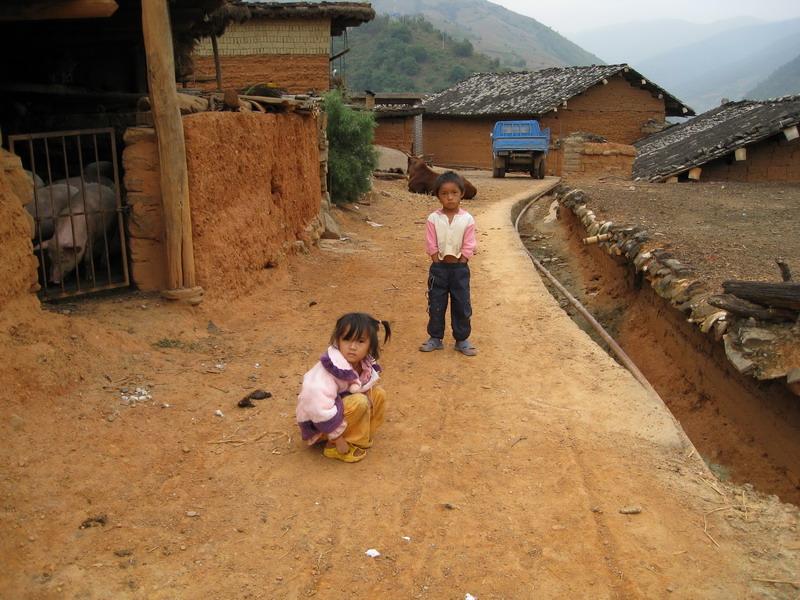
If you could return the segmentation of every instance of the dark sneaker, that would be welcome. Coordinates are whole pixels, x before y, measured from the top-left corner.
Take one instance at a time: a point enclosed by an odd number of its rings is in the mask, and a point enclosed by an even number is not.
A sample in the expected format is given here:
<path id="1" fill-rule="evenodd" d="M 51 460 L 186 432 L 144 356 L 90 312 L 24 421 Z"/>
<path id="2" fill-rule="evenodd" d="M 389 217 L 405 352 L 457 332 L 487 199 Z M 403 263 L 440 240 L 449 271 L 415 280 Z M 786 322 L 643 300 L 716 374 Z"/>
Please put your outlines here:
<path id="1" fill-rule="evenodd" d="M 469 340 L 464 340 L 456 342 L 455 347 L 456 350 L 467 356 L 473 356 L 477 355 L 478 351 L 471 343 Z"/>
<path id="2" fill-rule="evenodd" d="M 444 348 L 443 343 L 441 339 L 431 337 L 419 347 L 419 350 L 423 352 L 430 352 L 436 350 L 440 350 Z"/>

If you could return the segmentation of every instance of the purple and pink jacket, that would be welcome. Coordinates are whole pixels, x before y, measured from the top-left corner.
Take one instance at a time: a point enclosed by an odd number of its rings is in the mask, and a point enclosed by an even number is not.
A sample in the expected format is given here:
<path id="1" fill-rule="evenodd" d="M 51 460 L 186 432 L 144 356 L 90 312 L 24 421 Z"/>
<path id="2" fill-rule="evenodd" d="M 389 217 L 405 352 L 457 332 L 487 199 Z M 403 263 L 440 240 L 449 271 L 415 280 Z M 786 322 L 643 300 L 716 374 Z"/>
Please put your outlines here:
<path id="1" fill-rule="evenodd" d="M 347 426 L 344 416 L 343 396 L 355 393 L 365 393 L 374 386 L 379 379 L 380 365 L 369 355 L 362 362 L 362 374 L 358 374 L 335 346 L 330 346 L 317 363 L 304 375 L 296 409 L 296 416 L 303 440 L 319 439 L 320 434 L 326 434 L 332 439 L 340 436 Z"/>

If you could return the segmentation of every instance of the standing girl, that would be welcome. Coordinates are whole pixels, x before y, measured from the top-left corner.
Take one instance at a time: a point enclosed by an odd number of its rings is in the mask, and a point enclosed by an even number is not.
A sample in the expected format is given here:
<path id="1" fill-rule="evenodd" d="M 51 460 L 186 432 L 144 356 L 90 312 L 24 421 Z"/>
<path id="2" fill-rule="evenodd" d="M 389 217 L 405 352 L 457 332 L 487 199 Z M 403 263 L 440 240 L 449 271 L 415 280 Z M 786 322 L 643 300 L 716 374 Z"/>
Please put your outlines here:
<path id="1" fill-rule="evenodd" d="M 435 182 L 433 191 L 443 207 L 430 214 L 426 224 L 426 240 L 427 252 L 432 261 L 429 272 L 428 293 L 428 306 L 429 320 L 427 330 L 430 338 L 418 348 L 424 352 L 442 349 L 445 329 L 445 315 L 449 297 L 451 305 L 451 321 L 456 350 L 467 356 L 477 355 L 477 350 L 468 339 L 471 332 L 470 271 L 467 263 L 474 254 L 477 245 L 474 218 L 459 206 L 464 194 L 464 180 L 455 172 L 449 171 L 440 175 Z"/>
<path id="2" fill-rule="evenodd" d="M 357 462 L 366 457 L 366 449 L 372 446 L 374 432 L 383 423 L 386 394 L 384 390 L 376 385 L 381 369 L 377 362 L 379 355 L 378 327 L 384 325 L 384 344 L 390 339 L 391 331 L 388 321 L 379 321 L 366 313 L 348 313 L 338 319 L 330 339 L 330 345 L 319 361 L 304 375 L 296 410 L 296 416 L 302 437 L 309 446 L 323 440 L 328 441 L 323 451 L 324 456 L 346 462 Z"/>

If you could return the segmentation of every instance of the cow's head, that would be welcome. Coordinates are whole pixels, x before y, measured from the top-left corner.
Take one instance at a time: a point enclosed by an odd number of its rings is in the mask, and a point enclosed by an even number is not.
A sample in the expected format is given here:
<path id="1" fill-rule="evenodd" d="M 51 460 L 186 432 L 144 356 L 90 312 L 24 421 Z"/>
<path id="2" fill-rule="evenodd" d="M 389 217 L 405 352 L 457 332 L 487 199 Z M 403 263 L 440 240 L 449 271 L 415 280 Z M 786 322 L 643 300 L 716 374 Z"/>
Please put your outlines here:
<path id="1" fill-rule="evenodd" d="M 418 156 L 407 154 L 408 161 L 407 168 L 407 172 L 410 174 L 424 168 L 427 168 L 427 164 L 422 156 Z"/>

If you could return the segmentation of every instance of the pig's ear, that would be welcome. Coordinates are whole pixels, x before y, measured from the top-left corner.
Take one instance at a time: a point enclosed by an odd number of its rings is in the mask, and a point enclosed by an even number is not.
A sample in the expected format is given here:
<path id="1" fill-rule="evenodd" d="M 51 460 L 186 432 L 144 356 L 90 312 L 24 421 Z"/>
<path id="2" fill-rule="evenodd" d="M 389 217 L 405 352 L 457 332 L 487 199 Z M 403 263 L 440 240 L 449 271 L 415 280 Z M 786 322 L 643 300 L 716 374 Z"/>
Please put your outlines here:
<path id="1" fill-rule="evenodd" d="M 38 252 L 43 250 L 47 250 L 50 244 L 50 239 L 46 240 L 45 240 L 39 244 L 37 244 L 33 246 L 33 250 L 34 252 Z"/>

